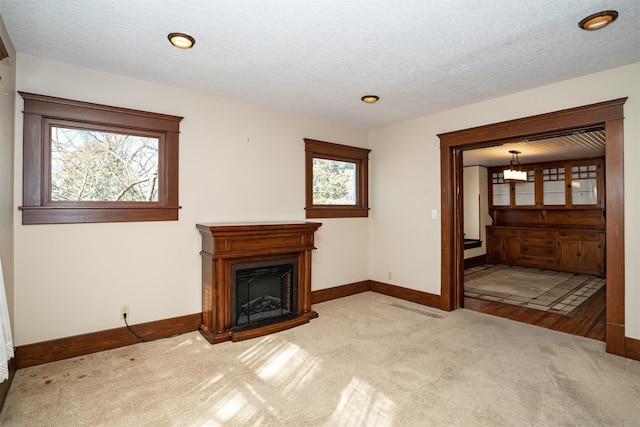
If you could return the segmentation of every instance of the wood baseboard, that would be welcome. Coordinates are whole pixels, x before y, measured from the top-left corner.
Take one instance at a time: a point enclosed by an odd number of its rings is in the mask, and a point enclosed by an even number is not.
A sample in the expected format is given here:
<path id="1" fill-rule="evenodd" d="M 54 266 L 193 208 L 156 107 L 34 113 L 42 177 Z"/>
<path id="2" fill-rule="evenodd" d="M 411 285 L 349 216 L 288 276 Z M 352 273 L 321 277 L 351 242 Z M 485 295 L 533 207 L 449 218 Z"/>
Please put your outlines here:
<path id="1" fill-rule="evenodd" d="M 17 369 L 43 364 L 134 344 L 140 341 L 125 327 L 112 329 L 84 334 L 31 344 L 15 347 Z M 198 330 L 202 324 L 202 313 L 197 313 L 189 315 L 139 324 L 131 326 L 135 333 L 145 340 L 150 341 L 160 338 L 164 338 L 192 331 Z"/>
<path id="2" fill-rule="evenodd" d="M 395 297 L 401 299 L 432 307 L 436 308 L 440 308 L 440 295 L 437 295 L 376 281 L 368 280 L 311 292 L 311 296 L 312 300 L 312 304 L 323 302 L 344 297 L 367 291 L 371 291 Z"/>
<path id="3" fill-rule="evenodd" d="M 632 338 L 625 337 L 625 357 L 636 360 L 640 361 L 640 340 Z"/>
<path id="4" fill-rule="evenodd" d="M 312 304 L 315 304 L 340 298 L 368 291 L 370 290 L 370 281 L 368 280 L 353 283 L 330 288 L 314 291 L 311 292 L 311 300 Z"/>
<path id="5" fill-rule="evenodd" d="M 466 269 L 477 266 L 482 265 L 486 263 L 487 257 L 485 253 L 484 255 L 476 256 L 477 257 L 468 258 L 464 260 L 464 268 Z"/>
<path id="6" fill-rule="evenodd" d="M 381 282 L 374 281 L 370 281 L 370 290 L 376 292 L 416 303 L 436 308 L 440 308 L 441 299 L 440 295 L 437 295 L 421 291 L 406 288 Z"/>

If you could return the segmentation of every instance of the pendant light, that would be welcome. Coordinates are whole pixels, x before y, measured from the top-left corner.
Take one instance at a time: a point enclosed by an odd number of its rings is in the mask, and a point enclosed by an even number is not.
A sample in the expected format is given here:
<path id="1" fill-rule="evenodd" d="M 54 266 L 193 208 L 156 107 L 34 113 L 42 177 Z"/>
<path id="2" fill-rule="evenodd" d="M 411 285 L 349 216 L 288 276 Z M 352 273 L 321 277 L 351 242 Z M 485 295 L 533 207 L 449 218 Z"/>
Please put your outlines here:
<path id="1" fill-rule="evenodd" d="M 509 153 L 512 153 L 512 158 L 510 164 L 510 168 L 503 171 L 503 176 L 505 181 L 527 181 L 527 172 L 520 170 L 520 165 L 519 161 L 518 156 L 520 152 L 516 150 L 510 150 Z"/>

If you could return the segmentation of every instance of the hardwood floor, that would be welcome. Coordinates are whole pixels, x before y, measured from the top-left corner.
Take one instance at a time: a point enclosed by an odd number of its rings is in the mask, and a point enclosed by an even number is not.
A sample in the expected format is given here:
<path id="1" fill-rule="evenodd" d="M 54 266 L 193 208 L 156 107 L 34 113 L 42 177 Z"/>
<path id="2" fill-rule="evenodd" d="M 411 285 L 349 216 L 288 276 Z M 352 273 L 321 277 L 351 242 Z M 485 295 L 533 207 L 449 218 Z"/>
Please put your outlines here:
<path id="1" fill-rule="evenodd" d="M 605 298 L 606 294 L 603 288 L 596 297 L 583 309 L 573 317 L 568 317 L 537 310 L 501 303 L 465 297 L 464 302 L 464 308 L 471 310 L 501 317 L 567 333 L 604 341 L 606 337 Z"/>

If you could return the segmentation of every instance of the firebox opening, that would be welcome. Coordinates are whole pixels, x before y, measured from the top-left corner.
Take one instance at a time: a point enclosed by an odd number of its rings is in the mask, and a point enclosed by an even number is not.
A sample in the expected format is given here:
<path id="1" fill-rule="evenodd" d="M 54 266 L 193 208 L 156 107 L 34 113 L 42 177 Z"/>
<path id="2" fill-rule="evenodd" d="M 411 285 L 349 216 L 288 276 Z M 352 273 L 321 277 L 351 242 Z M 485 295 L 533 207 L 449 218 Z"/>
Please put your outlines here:
<path id="1" fill-rule="evenodd" d="M 297 258 L 280 259 L 234 264 L 231 268 L 232 279 L 231 318 L 231 330 L 240 330 L 269 324 L 296 317 L 298 313 L 297 302 L 297 279 L 298 273 Z"/>

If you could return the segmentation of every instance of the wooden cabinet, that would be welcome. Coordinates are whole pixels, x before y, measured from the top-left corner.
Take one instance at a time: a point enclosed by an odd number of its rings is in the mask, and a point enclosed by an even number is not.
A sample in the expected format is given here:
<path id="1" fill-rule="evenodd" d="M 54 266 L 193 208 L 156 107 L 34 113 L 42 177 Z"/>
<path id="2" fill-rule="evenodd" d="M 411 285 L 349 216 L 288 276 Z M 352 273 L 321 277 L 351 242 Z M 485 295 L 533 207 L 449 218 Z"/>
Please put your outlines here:
<path id="1" fill-rule="evenodd" d="M 556 230 L 524 229 L 520 231 L 520 261 L 519 265 L 537 268 L 541 268 L 554 269 L 558 263 L 557 259 Z"/>
<path id="2" fill-rule="evenodd" d="M 498 226 L 487 226 L 487 263 L 514 265 L 526 267 L 546 269 L 584 274 L 601 275 L 605 274 L 605 264 L 604 260 L 605 250 L 605 232 L 600 230 L 579 230 L 560 228 L 537 228 Z"/>
<path id="3" fill-rule="evenodd" d="M 560 269 L 579 273 L 601 275 L 605 273 L 605 262 L 604 257 L 605 237 L 603 232 L 593 231 L 594 232 L 565 230 L 558 232 L 559 262 Z"/>
<path id="4" fill-rule="evenodd" d="M 487 262 L 491 263 L 500 264 L 514 265 L 518 263 L 519 231 L 515 229 L 504 227 L 487 227 Z"/>
<path id="5" fill-rule="evenodd" d="M 604 207 L 604 160 L 600 158 L 522 165 L 522 170 L 527 171 L 527 180 L 514 182 L 505 181 L 503 174 L 504 167 L 494 167 L 489 169 L 489 204 L 491 209 L 506 209 L 510 208 L 527 209 L 591 209 Z"/>

